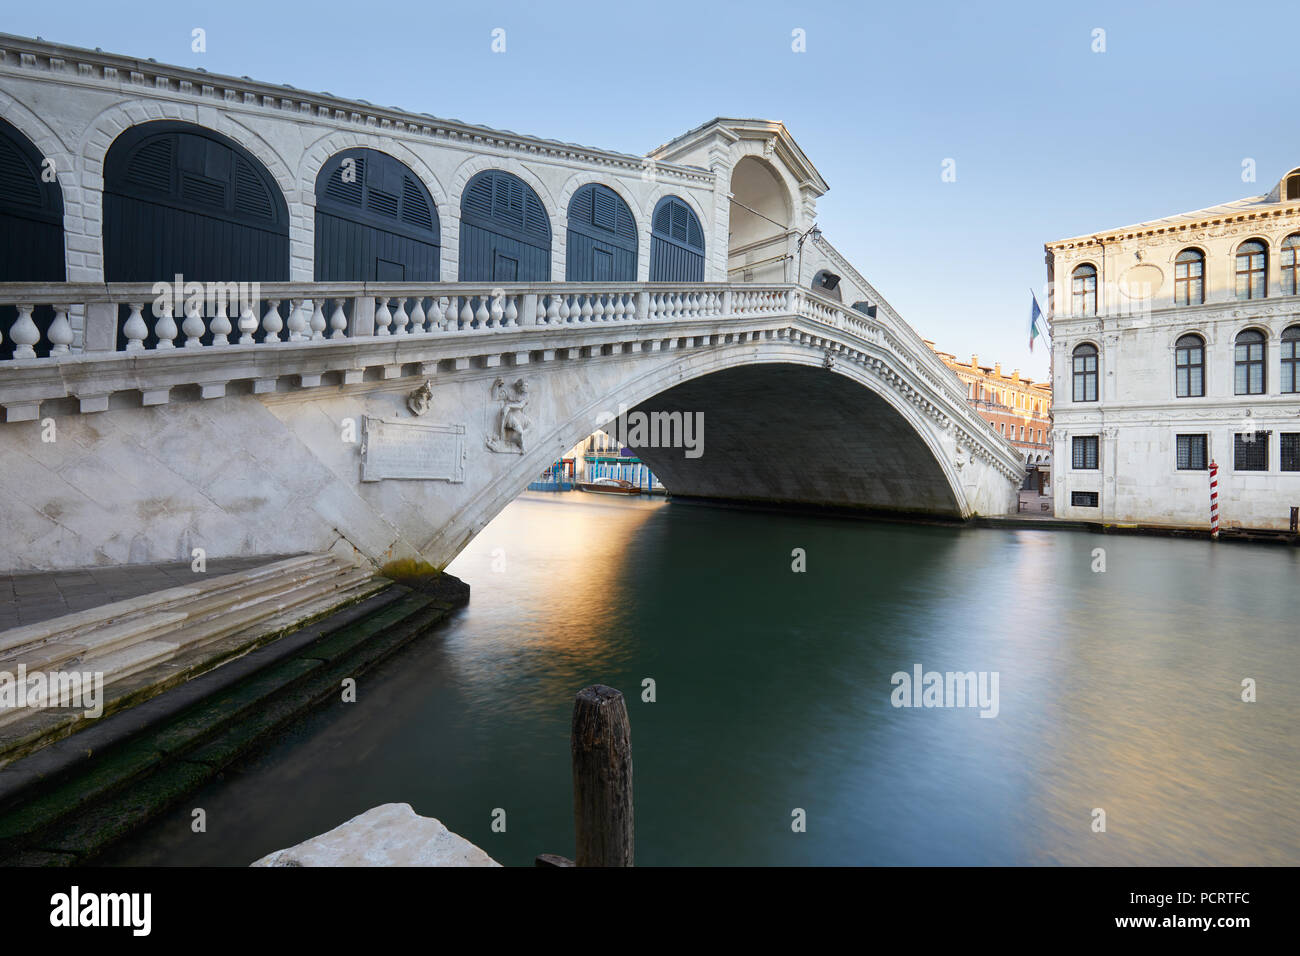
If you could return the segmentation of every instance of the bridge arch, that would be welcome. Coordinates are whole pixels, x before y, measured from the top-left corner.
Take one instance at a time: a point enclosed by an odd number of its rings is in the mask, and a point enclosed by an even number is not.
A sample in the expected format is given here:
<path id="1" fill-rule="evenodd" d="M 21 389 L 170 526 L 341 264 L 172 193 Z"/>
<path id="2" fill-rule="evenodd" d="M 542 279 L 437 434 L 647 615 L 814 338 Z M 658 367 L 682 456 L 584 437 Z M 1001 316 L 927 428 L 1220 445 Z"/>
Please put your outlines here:
<path id="1" fill-rule="evenodd" d="M 843 362 L 826 369 L 823 351 L 782 338 L 755 343 L 733 344 L 693 354 L 678 363 L 659 364 L 640 375 L 620 377 L 609 392 L 582 397 L 569 413 L 543 423 L 529 440 L 529 451 L 513 460 L 506 472 L 483 486 L 420 551 L 450 560 L 563 451 L 573 447 L 623 409 L 669 411 L 721 385 L 718 396 L 767 395 L 766 402 L 754 410 L 758 419 L 781 413 L 780 425 L 799 421 L 798 435 L 775 443 L 763 439 L 763 420 L 732 431 L 721 406 L 705 412 L 705 454 L 696 461 L 708 468 L 723 467 L 728 475 L 736 472 L 724 459 L 744 452 L 743 463 L 756 466 L 764 484 L 783 489 L 796 474 L 778 456 L 794 447 L 820 448 L 827 455 L 842 454 L 851 432 L 876 429 L 885 446 L 904 453 L 889 476 L 842 467 L 814 477 L 817 488 L 832 489 L 843 480 L 838 495 L 826 494 L 821 501 L 804 494 L 788 500 L 869 512 L 929 511 L 960 520 L 973 512 L 969 470 L 971 459 L 949 431 L 859 363 Z M 700 487 L 691 476 L 673 472 L 673 455 L 681 456 L 681 449 L 640 450 L 641 456 L 672 493 L 777 503 L 781 496 L 762 498 L 746 493 L 724 494 L 716 487 Z M 912 507 L 863 494 L 874 480 L 893 494 L 907 494 Z M 818 401 L 789 403 L 787 387 L 774 387 L 782 375 L 801 395 L 816 387 Z M 925 500 L 903 486 L 910 476 L 925 483 Z M 801 480 L 826 461 L 810 459 Z M 748 410 L 739 402 L 729 407 L 736 414 Z"/>

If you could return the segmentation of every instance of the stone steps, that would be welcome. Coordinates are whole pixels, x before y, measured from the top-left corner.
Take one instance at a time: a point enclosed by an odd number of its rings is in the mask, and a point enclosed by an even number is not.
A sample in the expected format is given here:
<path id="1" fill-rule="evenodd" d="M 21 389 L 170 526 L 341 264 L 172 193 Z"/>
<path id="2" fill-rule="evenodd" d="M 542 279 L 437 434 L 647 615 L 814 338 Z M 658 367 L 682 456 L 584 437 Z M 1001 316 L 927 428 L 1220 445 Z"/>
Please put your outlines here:
<path id="1" fill-rule="evenodd" d="M 397 585 L 348 607 L 141 704 L 0 770 L 0 865 L 29 864 L 57 865 L 83 862 L 209 780 L 243 754 L 279 733 L 321 701 L 337 701 L 341 679 L 356 676 L 423 634 L 468 598 L 468 589 L 454 581 L 464 592 L 422 593 Z"/>
<path id="2" fill-rule="evenodd" d="M 0 634 L 0 672 L 16 675 L 21 664 L 30 675 L 53 672 L 102 675 L 105 714 L 144 699 L 345 604 L 352 603 L 389 586 L 391 582 L 332 557 L 313 555 L 290 559 L 183 588 L 173 588 Z M 87 721 L 83 709 L 17 707 L 0 707 L 0 764 L 74 731 Z"/>

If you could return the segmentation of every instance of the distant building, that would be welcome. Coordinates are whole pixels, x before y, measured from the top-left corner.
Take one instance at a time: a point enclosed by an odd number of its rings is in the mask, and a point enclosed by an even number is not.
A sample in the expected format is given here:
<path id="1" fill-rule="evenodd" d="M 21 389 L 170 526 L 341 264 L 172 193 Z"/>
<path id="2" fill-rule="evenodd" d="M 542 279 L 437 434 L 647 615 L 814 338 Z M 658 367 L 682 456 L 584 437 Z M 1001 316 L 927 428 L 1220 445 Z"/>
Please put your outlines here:
<path id="1" fill-rule="evenodd" d="M 1288 172 L 1269 193 L 1184 214 L 1046 244 L 1056 401 L 1053 410 L 1056 457 L 1055 515 L 1160 525 L 1208 527 L 1210 506 L 1209 465 L 1217 462 L 1220 526 L 1282 530 L 1288 527 L 1291 508 L 1300 504 L 1300 170 Z"/>
<path id="2" fill-rule="evenodd" d="M 1026 465 L 1044 473 L 1045 482 L 1051 466 L 1051 417 L 1052 395 L 1050 382 L 1039 382 L 1021 376 L 1018 369 L 1006 376 L 998 362 L 990 366 L 981 365 L 978 355 L 972 355 L 969 363 L 964 363 L 951 354 L 937 350 L 932 341 L 925 342 L 954 371 L 967 388 L 969 403 L 990 426 L 1020 450 Z"/>

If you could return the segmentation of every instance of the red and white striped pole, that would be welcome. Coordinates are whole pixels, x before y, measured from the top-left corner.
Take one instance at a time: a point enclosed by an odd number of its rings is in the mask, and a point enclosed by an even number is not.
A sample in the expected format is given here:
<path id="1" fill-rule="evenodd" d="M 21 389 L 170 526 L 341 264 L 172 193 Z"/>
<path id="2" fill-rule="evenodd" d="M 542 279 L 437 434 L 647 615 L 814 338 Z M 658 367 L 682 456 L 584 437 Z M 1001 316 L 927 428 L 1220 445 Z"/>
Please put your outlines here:
<path id="1" fill-rule="evenodd" d="M 1210 518 L 1212 539 L 1217 539 L 1219 532 L 1218 497 L 1217 485 L 1218 465 L 1212 460 L 1209 465 L 1210 479 Z"/>

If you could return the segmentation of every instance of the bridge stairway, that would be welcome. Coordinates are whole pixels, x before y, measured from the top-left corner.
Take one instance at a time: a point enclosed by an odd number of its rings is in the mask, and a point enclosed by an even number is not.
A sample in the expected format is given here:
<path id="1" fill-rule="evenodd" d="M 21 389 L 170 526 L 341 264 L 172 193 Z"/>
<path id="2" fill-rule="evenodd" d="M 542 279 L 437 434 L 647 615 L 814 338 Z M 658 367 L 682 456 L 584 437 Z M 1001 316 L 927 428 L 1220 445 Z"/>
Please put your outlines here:
<path id="1" fill-rule="evenodd" d="M 275 737 L 313 708 L 339 699 L 342 680 L 356 677 L 419 637 L 468 600 L 468 587 L 446 574 L 431 582 L 400 584 L 318 558 L 276 563 L 305 578 L 316 577 L 315 599 L 306 585 L 295 606 L 267 613 L 260 624 L 216 639 L 117 683 L 117 687 L 152 680 L 140 702 L 127 707 L 119 696 L 117 712 L 98 720 L 84 720 L 65 737 L 48 739 L 16 759 L 11 727 L 0 728 L 10 761 L 0 769 L 0 865 L 71 865 L 91 859 L 216 776 L 249 751 Z M 205 592 L 202 634 L 213 634 L 220 595 L 233 608 L 250 609 L 257 597 L 230 593 L 215 582 Z M 144 622 L 147 608 L 140 608 L 141 645 L 159 638 Z M 181 684 L 165 675 L 168 667 L 191 676 Z M 165 614 L 198 605 L 183 598 Z M 316 609 L 332 609 L 303 624 Z M 282 626 L 276 640 L 265 628 Z M 34 648 L 28 640 L 18 646 L 28 652 Z M 259 586 L 275 572 L 257 576 Z M 107 649 L 104 660 L 121 652 Z M 339 608 L 349 596 L 355 603 Z M 262 635 L 253 644 L 247 635 Z"/>
<path id="2" fill-rule="evenodd" d="M 0 670 L 15 682 L 22 666 L 30 676 L 55 672 L 103 675 L 103 717 L 153 696 L 332 611 L 389 587 L 392 582 L 329 555 L 301 555 L 243 571 L 211 578 L 0 632 Z M 0 765 L 77 731 L 95 718 L 84 717 L 84 708 L 0 706 Z"/>

